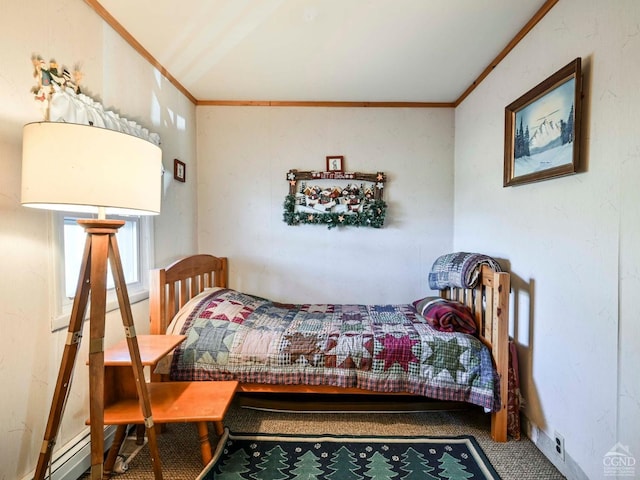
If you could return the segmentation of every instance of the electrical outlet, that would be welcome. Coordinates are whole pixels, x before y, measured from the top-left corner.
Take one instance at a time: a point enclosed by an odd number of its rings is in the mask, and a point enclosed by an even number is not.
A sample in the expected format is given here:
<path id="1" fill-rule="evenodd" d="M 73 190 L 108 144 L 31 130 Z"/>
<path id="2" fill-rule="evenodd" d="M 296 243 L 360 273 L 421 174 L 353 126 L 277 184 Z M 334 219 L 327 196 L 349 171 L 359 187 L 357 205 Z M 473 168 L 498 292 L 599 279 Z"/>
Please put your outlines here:
<path id="1" fill-rule="evenodd" d="M 565 460 L 565 450 L 564 437 L 557 432 L 554 432 L 554 439 L 555 443 L 554 446 L 556 453 L 560 459 L 564 462 Z"/>

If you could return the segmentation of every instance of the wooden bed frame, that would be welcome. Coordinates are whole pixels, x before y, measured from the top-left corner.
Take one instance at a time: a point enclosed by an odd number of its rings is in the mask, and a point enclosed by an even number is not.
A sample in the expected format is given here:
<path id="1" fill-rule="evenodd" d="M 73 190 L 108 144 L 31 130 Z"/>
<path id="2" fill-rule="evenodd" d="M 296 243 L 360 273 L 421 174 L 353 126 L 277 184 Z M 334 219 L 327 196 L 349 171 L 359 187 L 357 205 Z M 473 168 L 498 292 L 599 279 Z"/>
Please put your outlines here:
<path id="1" fill-rule="evenodd" d="M 488 266 L 482 266 L 479 284 L 473 289 L 447 289 L 440 292 L 441 297 L 457 300 L 467 305 L 473 312 L 478 326 L 479 338 L 489 347 L 500 378 L 500 391 L 501 407 L 499 411 L 492 413 L 491 426 L 491 437 L 498 442 L 505 442 L 507 438 L 507 409 L 508 387 L 508 326 L 510 279 L 509 273 L 495 272 Z M 165 268 L 152 270 L 150 284 L 150 333 L 155 334 L 164 334 L 171 320 L 180 308 L 192 298 L 208 287 L 227 287 L 228 275 L 228 265 L 227 258 L 201 254 L 184 258 Z M 378 394 L 380 392 L 372 392 L 355 388 L 345 388 L 326 386 L 245 384 L 240 384 L 239 391 L 267 393 Z"/>

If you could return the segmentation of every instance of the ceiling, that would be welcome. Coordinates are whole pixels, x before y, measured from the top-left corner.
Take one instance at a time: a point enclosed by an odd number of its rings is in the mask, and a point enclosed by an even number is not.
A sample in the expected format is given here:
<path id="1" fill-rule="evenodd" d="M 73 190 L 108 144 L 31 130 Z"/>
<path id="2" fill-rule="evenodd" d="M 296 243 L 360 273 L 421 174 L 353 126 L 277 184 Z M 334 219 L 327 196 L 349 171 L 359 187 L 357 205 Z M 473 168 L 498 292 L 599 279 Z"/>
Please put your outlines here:
<path id="1" fill-rule="evenodd" d="M 84 0 L 91 5 L 132 43 L 139 42 L 145 55 L 164 70 L 173 81 L 196 102 L 220 101 L 396 102 L 433 102 L 454 103 L 480 78 L 525 26 L 544 7 L 550 8 L 555 2 L 547 0 L 140 0 Z"/>

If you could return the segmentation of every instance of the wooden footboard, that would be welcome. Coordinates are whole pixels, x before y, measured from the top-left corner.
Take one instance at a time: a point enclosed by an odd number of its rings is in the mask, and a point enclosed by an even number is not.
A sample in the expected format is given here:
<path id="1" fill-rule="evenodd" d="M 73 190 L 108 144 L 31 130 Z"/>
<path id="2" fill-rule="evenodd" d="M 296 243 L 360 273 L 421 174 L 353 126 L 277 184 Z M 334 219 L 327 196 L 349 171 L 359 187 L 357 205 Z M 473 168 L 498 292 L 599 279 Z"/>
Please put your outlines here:
<path id="1" fill-rule="evenodd" d="M 480 339 L 490 348 L 500 379 L 500 391 L 501 407 L 499 411 L 492 414 L 491 437 L 498 442 L 505 442 L 507 438 L 508 360 L 508 339 L 510 277 L 508 273 L 494 272 L 489 266 L 483 266 L 477 288 L 471 289 L 448 289 L 440 292 L 442 297 L 457 300 L 467 305 L 473 312 L 477 323 Z M 208 255 L 196 255 L 182 259 L 163 269 L 156 269 L 151 272 L 150 305 L 151 334 L 164 334 L 171 320 L 181 307 L 205 288 L 214 286 L 227 288 L 228 276 L 227 258 Z M 343 393 L 378 393 L 355 389 L 342 389 L 335 387 L 293 386 L 263 386 L 255 384 L 241 384 L 239 390 L 246 392 L 266 392 Z"/>

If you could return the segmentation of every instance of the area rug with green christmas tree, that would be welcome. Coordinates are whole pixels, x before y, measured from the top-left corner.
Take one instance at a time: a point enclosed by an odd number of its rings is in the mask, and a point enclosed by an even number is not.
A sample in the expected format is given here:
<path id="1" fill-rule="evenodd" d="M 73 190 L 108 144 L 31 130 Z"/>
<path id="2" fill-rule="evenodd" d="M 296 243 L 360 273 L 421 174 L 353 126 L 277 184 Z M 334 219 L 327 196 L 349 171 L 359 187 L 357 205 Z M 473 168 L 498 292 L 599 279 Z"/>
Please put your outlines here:
<path id="1" fill-rule="evenodd" d="M 386 479 L 405 480 L 437 480 L 496 479 L 500 478 L 474 438 L 470 436 L 440 437 L 407 437 L 311 435 L 234 434 L 226 430 L 219 442 L 213 459 L 207 466 L 197 480 L 276 480 L 299 479 L 334 480 Z"/>

